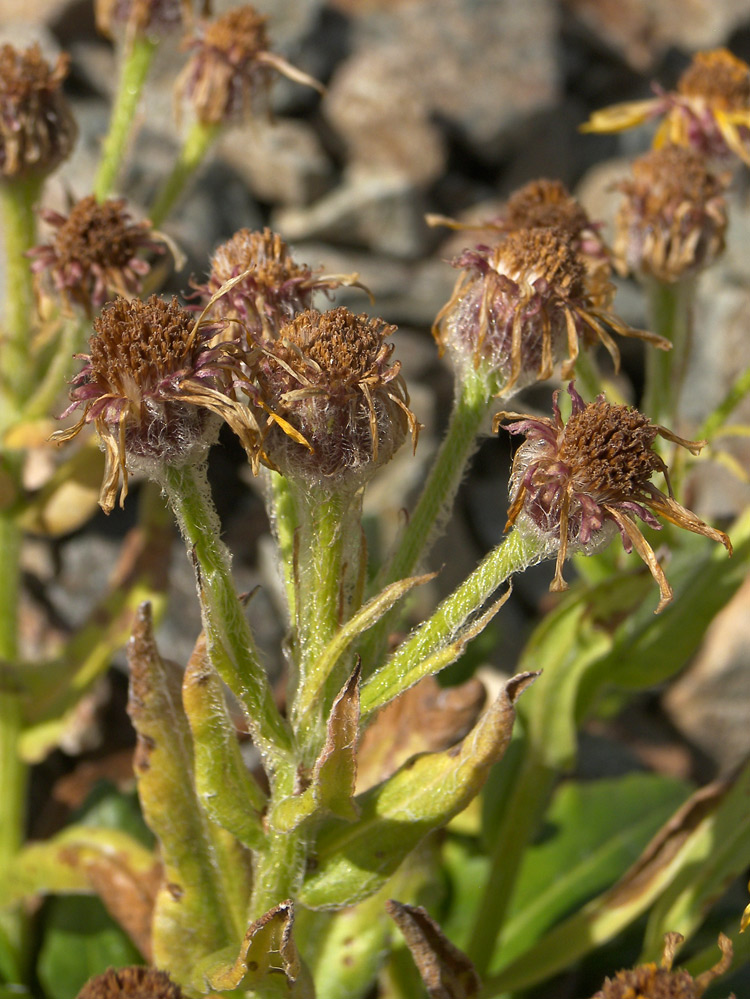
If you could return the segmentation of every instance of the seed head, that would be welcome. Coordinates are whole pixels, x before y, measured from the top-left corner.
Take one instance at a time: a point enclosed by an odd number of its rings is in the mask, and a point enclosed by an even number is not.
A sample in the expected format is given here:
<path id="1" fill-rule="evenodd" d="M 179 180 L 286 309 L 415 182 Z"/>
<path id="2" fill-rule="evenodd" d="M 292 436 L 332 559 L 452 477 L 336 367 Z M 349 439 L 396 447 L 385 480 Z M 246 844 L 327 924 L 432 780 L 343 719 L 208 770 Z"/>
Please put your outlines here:
<path id="1" fill-rule="evenodd" d="M 707 157 L 725 158 L 733 153 L 750 166 L 750 66 L 724 48 L 697 53 L 679 80 L 676 90 L 667 92 L 657 85 L 652 86 L 657 96 L 649 100 L 623 103 L 595 112 L 581 130 L 595 132 L 617 132 L 633 127 L 653 118 L 663 118 L 654 139 L 654 148 L 670 145 L 687 146 Z"/>
<path id="2" fill-rule="evenodd" d="M 231 385 L 239 370 L 230 344 L 213 344 L 216 326 L 199 322 L 173 299 L 170 304 L 154 296 L 145 301 L 116 298 L 95 320 L 89 355 L 78 355 L 87 363 L 73 380 L 72 403 L 63 416 L 80 407 L 83 412 L 76 426 L 53 435 L 58 442 L 73 438 L 85 424 L 93 422 L 106 452 L 106 470 L 99 501 L 106 513 L 113 508 L 118 487 L 122 479 L 121 506 L 127 492 L 128 470 L 138 469 L 158 480 L 164 465 L 182 466 L 199 462 L 217 433 L 217 422 L 212 413 L 228 421 L 254 459 L 257 445 L 256 429 L 246 408 L 236 402 Z"/>
<path id="3" fill-rule="evenodd" d="M 295 261 L 287 245 L 279 235 L 267 228 L 260 232 L 242 229 L 215 251 L 207 284 L 196 288 L 203 300 L 207 300 L 242 274 L 241 281 L 232 284 L 216 303 L 213 313 L 218 317 L 240 323 L 249 335 L 269 339 L 277 338 L 281 326 L 311 307 L 314 293 L 319 290 L 327 292 L 345 284 L 356 284 L 357 275 L 316 275 L 309 266 Z"/>
<path id="4" fill-rule="evenodd" d="M 132 222 L 124 199 L 110 200 L 100 203 L 91 195 L 75 203 L 67 216 L 48 210 L 41 213 L 43 219 L 54 231 L 51 241 L 30 251 L 29 256 L 33 258 L 32 269 L 35 273 L 46 273 L 67 307 L 80 306 L 89 317 L 108 300 L 116 296 L 131 297 L 140 293 L 143 278 L 151 268 L 141 253 L 164 253 L 164 245 L 154 238 L 149 222 Z"/>
<path id="5" fill-rule="evenodd" d="M 451 298 L 438 315 L 433 332 L 442 349 L 448 349 L 460 379 L 474 367 L 491 379 L 495 393 L 506 396 L 537 380 L 551 377 L 556 364 L 565 358 L 563 375 L 571 375 L 582 341 L 585 346 L 602 341 L 617 365 L 620 355 L 611 333 L 642 338 L 665 350 L 670 345 L 662 338 L 628 327 L 607 309 L 615 290 L 609 282 L 590 281 L 586 260 L 575 248 L 564 229 L 532 228 L 515 230 L 493 248 L 482 246 L 463 252 L 452 264 L 462 270 Z"/>
<path id="6" fill-rule="evenodd" d="M 7 179 L 37 176 L 43 177 L 50 173 L 71 153 L 77 134 L 77 127 L 61 90 L 62 83 L 68 71 L 69 59 L 68 55 L 60 55 L 53 68 L 46 62 L 37 43 L 22 52 L 7 44 L 0 47 L 0 174 Z"/>
<path id="7" fill-rule="evenodd" d="M 684 939 L 679 933 L 667 933 L 665 939 L 664 954 L 660 966 L 651 963 L 618 972 L 614 978 L 608 979 L 592 999 L 700 999 L 711 982 L 728 970 L 732 959 L 732 942 L 721 933 L 719 937 L 719 946 L 722 952 L 722 958 L 713 968 L 695 978 L 685 970 L 672 971 L 672 962 L 677 948 Z"/>
<path id="8" fill-rule="evenodd" d="M 558 404 L 558 391 L 553 396 L 553 419 L 510 413 L 497 414 L 495 428 L 503 419 L 515 419 L 505 428 L 512 434 L 525 434 L 526 440 L 515 453 L 511 482 L 511 501 L 506 529 L 517 523 L 521 530 L 532 533 L 544 542 L 547 552 L 558 552 L 552 591 L 567 588 L 562 573 L 567 554 L 573 550 L 591 554 L 609 542 L 618 530 L 627 553 L 634 548 L 647 565 L 660 589 L 659 612 L 670 602 L 673 592 L 651 548 L 636 523 L 636 517 L 653 529 L 661 529 L 655 513 L 672 523 L 722 543 L 731 554 L 731 544 L 726 534 L 710 527 L 673 499 L 666 466 L 652 445 L 659 436 L 698 453 L 703 444 L 687 441 L 656 425 L 633 408 L 608 403 L 601 395 L 593 403 L 585 404 L 571 382 L 572 413 L 567 423 L 563 422 Z M 650 481 L 655 471 L 664 473 L 668 492 L 667 496 Z"/>
<path id="9" fill-rule="evenodd" d="M 77 999 L 183 999 L 183 994 L 180 988 L 171 980 L 166 972 L 140 966 L 132 966 L 119 969 L 109 969 L 104 973 L 89 980 L 79 993 Z"/>
<path id="10" fill-rule="evenodd" d="M 724 194 L 727 178 L 718 177 L 708 169 L 704 157 L 694 150 L 679 146 L 668 146 L 648 153 L 632 163 L 633 178 L 620 183 L 620 188 L 625 196 L 617 217 L 616 260 L 622 273 L 632 271 L 672 283 L 709 266 L 723 252 L 727 218 Z"/>
<path id="11" fill-rule="evenodd" d="M 333 485 L 340 490 L 344 484 L 357 489 L 375 469 L 389 460 L 411 430 L 415 446 L 419 425 L 408 406 L 409 400 L 399 362 L 389 363 L 394 347 L 385 340 L 396 328 L 364 315 L 354 315 L 343 307 L 322 313 L 311 310 L 302 313 L 281 329 L 278 341 L 259 341 L 256 369 L 257 395 L 250 399 L 272 414 L 263 446 L 267 462 L 292 479 Z"/>
<path id="12" fill-rule="evenodd" d="M 177 91 L 188 96 L 198 120 L 209 126 L 239 120 L 249 115 L 267 111 L 274 69 L 297 82 L 322 90 L 321 85 L 270 51 L 265 18 L 257 13 L 251 5 L 229 9 L 224 15 L 209 23 L 188 43 L 194 54 L 178 80 Z"/>

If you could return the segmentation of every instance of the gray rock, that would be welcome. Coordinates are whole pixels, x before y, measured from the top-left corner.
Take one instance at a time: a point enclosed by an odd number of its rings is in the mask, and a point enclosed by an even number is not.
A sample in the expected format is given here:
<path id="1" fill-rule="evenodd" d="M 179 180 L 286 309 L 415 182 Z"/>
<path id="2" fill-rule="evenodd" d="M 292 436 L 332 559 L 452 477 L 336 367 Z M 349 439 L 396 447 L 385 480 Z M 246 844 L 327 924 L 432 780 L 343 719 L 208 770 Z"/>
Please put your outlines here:
<path id="1" fill-rule="evenodd" d="M 413 259 L 423 254 L 431 238 L 424 219 L 424 205 L 418 191 L 398 175 L 351 173 L 337 189 L 307 208 L 285 208 L 275 213 L 271 222 L 288 240 L 295 241 L 315 239 L 363 247 L 399 258 Z"/>
<path id="2" fill-rule="evenodd" d="M 423 110 L 424 116 L 415 140 L 428 136 L 430 119 L 439 119 L 473 148 L 477 154 L 494 159 L 506 152 L 513 131 L 524 117 L 554 103 L 559 95 L 559 77 L 554 53 L 557 28 L 557 5 L 549 0 L 530 0 L 522 4 L 507 0 L 419 0 L 407 4 L 353 8 L 353 54 L 331 83 L 338 108 L 345 103 L 344 82 L 348 85 L 353 101 L 360 101 L 392 75 L 395 81 L 387 86 L 386 95 L 397 92 L 401 103 L 377 111 L 371 98 L 367 98 L 376 125 L 386 121 L 390 111 L 396 133 L 400 131 L 398 120 L 406 106 L 409 121 Z M 362 131 L 349 126 L 345 137 L 350 143 Z M 428 145 L 427 156 L 436 155 L 433 141 Z M 403 139 L 396 144 L 400 156 Z M 334 117 L 344 120 L 340 110 Z M 339 74 L 346 74 L 340 84 Z"/>
<path id="3" fill-rule="evenodd" d="M 272 123 L 260 120 L 228 131 L 219 142 L 217 152 L 246 182 L 249 188 L 259 200 L 277 205 L 292 206 L 306 205 L 318 198 L 332 185 L 333 177 L 332 165 L 313 129 L 303 121 L 278 119 Z"/>

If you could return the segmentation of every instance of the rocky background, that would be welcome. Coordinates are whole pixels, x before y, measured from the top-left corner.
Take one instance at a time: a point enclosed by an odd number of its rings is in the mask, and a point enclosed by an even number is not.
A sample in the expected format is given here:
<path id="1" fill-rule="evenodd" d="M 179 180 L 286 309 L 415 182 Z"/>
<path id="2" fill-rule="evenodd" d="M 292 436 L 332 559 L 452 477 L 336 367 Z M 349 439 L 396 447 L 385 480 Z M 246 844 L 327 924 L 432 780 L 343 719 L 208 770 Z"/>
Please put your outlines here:
<path id="1" fill-rule="evenodd" d="M 165 229 L 187 253 L 187 267 L 169 281 L 170 292 L 186 288 L 189 275 L 202 276 L 213 248 L 240 227 L 273 226 L 292 244 L 299 259 L 333 272 L 356 270 L 377 299 L 373 310 L 400 327 L 397 341 L 417 415 L 426 426 L 416 458 L 403 453 L 370 492 L 370 510 L 386 514 L 383 543 L 421 480 L 451 406 L 451 375 L 438 356 L 428 329 L 450 294 L 456 274 L 446 262 L 472 237 L 426 226 L 426 211 L 474 220 L 492 216 L 513 188 L 540 176 L 558 177 L 579 194 L 593 216 L 610 225 L 618 197 L 611 184 L 650 143 L 647 129 L 614 137 L 581 136 L 576 128 L 597 106 L 649 96 L 651 78 L 671 86 L 695 49 L 723 45 L 750 61 L 750 1 L 741 0 L 258 0 L 256 6 L 268 16 L 274 48 L 328 86 L 324 97 L 280 78 L 274 89 L 274 123 L 256 121 L 228 131 Z M 703 780 L 727 769 L 750 752 L 750 582 L 713 625 L 692 668 L 665 692 L 644 698 L 609 727 L 590 732 L 590 769 L 652 766 Z M 50 56 L 63 47 L 73 56 L 68 89 L 81 129 L 76 153 L 50 185 L 48 201 L 56 207 L 89 192 L 116 75 L 114 48 L 96 33 L 91 0 L 0 0 L 0 38 L 21 46 L 38 39 Z M 721 399 L 733 376 L 750 363 L 750 274 L 747 176 L 739 176 L 733 190 L 728 254 L 705 280 L 698 318 L 696 364 L 686 390 L 686 412 L 696 422 Z M 106 580 L 136 504 L 53 542 L 31 539 L 26 551 L 26 629 L 29 645 L 43 647 L 81 620 Z M 212 457 L 217 497 L 241 588 L 263 585 L 250 610 L 269 651 L 280 639 L 263 508 L 238 447 L 228 437 Z M 508 442 L 489 439 L 479 451 L 459 497 L 456 514 L 430 560 L 443 570 L 428 600 L 463 577 L 501 533 L 506 509 Z M 177 149 L 182 128 L 176 117 L 171 85 L 185 58 L 176 39 L 163 44 L 143 103 L 140 126 L 120 188 L 138 206 L 147 206 Z M 124 696 L 122 674 L 115 671 L 52 765 L 60 775 L 72 769 L 71 756 L 82 753 L 89 769 L 56 786 L 61 809 L 75 802 L 93 774 L 127 775 L 127 763 L 114 763 L 118 726 L 108 723 L 108 741 L 90 719 Z M 533 621 L 548 599 L 549 565 L 525 574 L 494 630 L 495 646 L 485 643 L 478 653 L 487 664 L 509 672 Z M 165 655 L 184 662 L 200 626 L 192 576 L 180 543 L 174 545 L 172 608 L 160 639 Z M 715 465 L 695 483 L 693 501 L 707 517 L 727 519 L 750 500 L 748 485 Z M 635 326 L 645 323 L 640 293 L 623 281 L 615 308 Z M 636 402 L 642 354 L 638 345 L 625 349 L 623 387 Z M 366 298 L 352 289 L 337 299 L 359 311 L 369 308 Z M 518 409 L 547 405 L 546 387 L 518 401 Z M 739 444 L 735 455 L 747 469 L 750 453 Z M 37 816 L 37 832 L 53 818 Z M 214 0 L 219 13 L 230 0 Z M 735 419 L 750 423 L 750 410 Z"/>

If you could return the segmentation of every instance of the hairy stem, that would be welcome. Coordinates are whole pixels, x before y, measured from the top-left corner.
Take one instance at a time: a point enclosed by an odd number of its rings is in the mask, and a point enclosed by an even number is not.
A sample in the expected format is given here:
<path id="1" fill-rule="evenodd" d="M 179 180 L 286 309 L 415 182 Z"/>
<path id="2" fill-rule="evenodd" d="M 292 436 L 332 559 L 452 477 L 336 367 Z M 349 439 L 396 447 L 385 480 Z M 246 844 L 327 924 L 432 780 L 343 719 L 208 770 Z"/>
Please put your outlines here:
<path id="1" fill-rule="evenodd" d="M 676 429 L 679 416 L 680 394 L 688 365 L 692 343 L 692 317 L 695 282 L 691 277 L 677 283 L 664 283 L 653 279 L 646 284 L 646 290 L 652 331 L 669 340 L 673 345 L 670 351 L 651 349 L 646 352 L 646 381 L 644 391 L 643 409 L 652 421 Z"/>
<path id="2" fill-rule="evenodd" d="M 204 468 L 165 468 L 164 488 L 195 566 L 203 617 L 211 660 L 224 681 L 244 707 L 254 740 L 273 772 L 290 766 L 291 735 L 275 704 L 270 685 L 259 660 L 253 636 L 232 580 L 229 551 L 220 539 L 220 524 L 211 498 Z"/>
<path id="3" fill-rule="evenodd" d="M 189 131 L 172 171 L 159 193 L 150 213 L 151 219 L 155 226 L 161 225 L 170 212 L 221 131 L 221 124 L 205 124 L 196 120 Z"/>
<path id="4" fill-rule="evenodd" d="M 109 131 L 104 141 L 102 153 L 94 184 L 94 192 L 98 201 L 103 201 L 111 194 L 116 183 L 131 134 L 134 120 L 145 81 L 158 45 L 157 41 L 136 35 L 124 55 L 119 82 L 111 117 Z"/>

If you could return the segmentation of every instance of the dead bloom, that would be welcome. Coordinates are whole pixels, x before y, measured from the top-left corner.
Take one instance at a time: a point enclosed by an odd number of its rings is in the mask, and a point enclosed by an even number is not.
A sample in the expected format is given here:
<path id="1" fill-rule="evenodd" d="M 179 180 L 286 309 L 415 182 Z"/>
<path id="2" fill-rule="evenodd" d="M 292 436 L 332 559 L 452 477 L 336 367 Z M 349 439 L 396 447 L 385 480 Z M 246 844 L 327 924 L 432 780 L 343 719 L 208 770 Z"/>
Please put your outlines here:
<path id="1" fill-rule="evenodd" d="M 709 170 L 703 156 L 694 150 L 680 146 L 667 146 L 640 157 L 632 164 L 632 177 L 618 185 L 625 196 L 618 214 L 615 253 L 619 270 L 623 273 L 631 271 L 666 282 L 673 282 L 697 272 L 713 263 L 723 251 L 727 222 L 727 214 L 724 196 L 727 178 L 720 178 Z"/>
<path id="2" fill-rule="evenodd" d="M 580 347 L 602 342 L 618 365 L 620 355 L 612 334 L 638 337 L 666 350 L 669 342 L 645 331 L 631 329 L 608 309 L 615 290 L 609 282 L 591 279 L 588 264 L 565 229 L 540 227 L 515 230 L 495 247 L 480 246 L 463 252 L 452 264 L 462 270 L 450 300 L 439 313 L 433 331 L 442 349 L 448 350 L 459 377 L 475 369 L 492 380 L 494 392 L 506 396 L 535 381 L 551 377 L 557 364 L 564 359 L 563 376 L 571 376 Z"/>
<path id="3" fill-rule="evenodd" d="M 410 431 L 416 444 L 419 425 L 409 407 L 409 397 L 398 362 L 390 363 L 393 346 L 385 340 L 396 328 L 364 315 L 355 315 L 342 307 L 327 312 L 305 311 L 281 329 L 277 341 L 258 341 L 258 358 L 255 368 L 256 386 L 250 398 L 273 416 L 263 446 L 268 462 L 290 478 L 317 483 L 360 485 L 378 466 L 388 461 Z"/>
<path id="4" fill-rule="evenodd" d="M 104 973 L 89 980 L 79 993 L 77 999 L 183 999 L 183 994 L 180 988 L 171 980 L 166 972 L 140 966 L 132 966 L 119 969 L 110 968 Z"/>
<path id="5" fill-rule="evenodd" d="M 71 153 L 77 134 L 77 128 L 67 102 L 62 93 L 62 83 L 68 72 L 69 56 L 59 55 L 54 67 L 50 67 L 43 57 L 39 45 L 35 44 L 22 52 L 7 44 L 0 47 L 0 176 L 9 179 L 37 176 L 43 177 L 50 173 Z"/>
<path id="6" fill-rule="evenodd" d="M 145 301 L 119 298 L 107 306 L 95 321 L 89 355 L 78 355 L 87 363 L 73 380 L 72 403 L 63 416 L 80 407 L 84 411 L 76 425 L 53 436 L 58 441 L 70 440 L 88 423 L 93 423 L 102 441 L 106 455 L 106 471 L 99 502 L 106 513 L 113 509 L 118 487 L 122 481 L 121 505 L 127 492 L 128 469 L 138 468 L 158 479 L 162 466 L 194 464 L 203 458 L 218 429 L 213 413 L 230 424 L 251 456 L 255 456 L 258 438 L 248 410 L 234 399 L 231 385 L 237 369 L 231 345 L 212 343 L 217 327 L 197 320 L 173 299 L 170 304 L 154 296 Z"/>
<path id="7" fill-rule="evenodd" d="M 603 396 L 586 405 L 571 383 L 568 390 L 572 401 L 572 413 L 566 424 L 562 419 L 556 391 L 553 401 L 553 418 L 534 417 L 515 413 L 500 413 L 495 419 L 495 429 L 505 419 L 514 419 L 506 428 L 511 434 L 523 434 L 527 438 L 515 454 L 511 482 L 511 501 L 506 529 L 517 523 L 522 530 L 533 532 L 545 542 L 549 552 L 557 551 L 556 570 L 551 590 L 566 589 L 562 573 L 565 560 L 569 551 L 595 552 L 619 530 L 626 552 L 636 549 L 660 588 L 659 612 L 672 600 L 672 590 L 654 553 L 637 524 L 636 517 L 655 530 L 661 528 L 655 514 L 676 525 L 719 542 L 732 552 L 730 539 L 722 532 L 710 527 L 673 499 L 666 466 L 652 446 L 659 435 L 698 454 L 703 444 L 686 441 L 654 423 L 633 408 L 608 403 Z M 649 481 L 656 471 L 665 474 L 667 495 Z"/>
<path id="8" fill-rule="evenodd" d="M 594 112 L 582 131 L 609 133 L 622 131 L 656 118 L 662 119 L 654 140 L 655 149 L 670 144 L 690 147 L 705 156 L 724 158 L 733 153 L 750 166 L 750 66 L 724 48 L 696 53 L 692 62 L 679 79 L 676 90 L 667 92 L 654 84 L 655 98 L 619 104 Z"/>
<path id="9" fill-rule="evenodd" d="M 30 251 L 33 272 L 48 275 L 67 308 L 73 305 L 80 306 L 89 317 L 108 300 L 116 296 L 131 297 L 140 293 L 143 277 L 151 270 L 145 254 L 163 254 L 166 247 L 152 234 L 150 222 L 132 222 L 124 199 L 112 199 L 99 203 L 94 196 L 87 196 L 75 203 L 67 216 L 47 209 L 41 213 L 42 218 L 53 230 L 51 241 Z"/>
<path id="10" fill-rule="evenodd" d="M 608 978 L 592 999 L 700 999 L 710 984 L 727 971 L 731 963 L 733 954 L 731 941 L 723 934 L 719 934 L 719 947 L 723 956 L 714 967 L 695 978 L 685 970 L 672 970 L 675 952 L 684 939 L 679 933 L 668 933 L 665 937 L 664 951 L 660 966 L 651 963 L 620 971 L 612 978 Z"/>
<path id="11" fill-rule="evenodd" d="M 297 82 L 322 91 L 322 86 L 311 77 L 287 63 L 283 58 L 270 51 L 265 19 L 252 6 L 246 5 L 231 9 L 212 22 L 205 24 L 188 44 L 194 53 L 177 83 L 177 91 L 187 95 L 199 121 L 206 125 L 215 125 L 240 120 L 249 115 L 267 111 L 272 80 L 274 70 Z"/>

